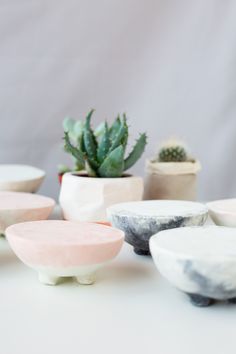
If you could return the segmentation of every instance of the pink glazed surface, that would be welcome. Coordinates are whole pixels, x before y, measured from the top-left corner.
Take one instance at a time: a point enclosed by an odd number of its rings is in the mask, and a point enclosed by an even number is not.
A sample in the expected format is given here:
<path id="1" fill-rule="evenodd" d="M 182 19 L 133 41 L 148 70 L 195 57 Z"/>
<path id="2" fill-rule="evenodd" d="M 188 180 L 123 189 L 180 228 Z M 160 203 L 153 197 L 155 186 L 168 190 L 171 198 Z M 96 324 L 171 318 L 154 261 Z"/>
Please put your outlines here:
<path id="1" fill-rule="evenodd" d="M 119 252 L 122 246 L 125 234 L 121 231 L 111 227 L 102 225 L 84 222 L 73 222 L 57 220 L 47 220 L 45 221 L 40 221 L 21 223 L 8 227 L 6 231 L 6 236 L 13 250 L 20 259 L 25 263 L 29 265 L 36 265 L 56 267 L 70 267 L 84 265 L 90 265 L 105 262 L 115 257 Z"/>
<path id="2" fill-rule="evenodd" d="M 28 193 L 16 192 L 1 191 L 0 194 L 0 211 L 13 210 L 21 210 L 36 209 L 53 208 L 55 204 L 54 200 L 50 198 L 35 194 Z"/>

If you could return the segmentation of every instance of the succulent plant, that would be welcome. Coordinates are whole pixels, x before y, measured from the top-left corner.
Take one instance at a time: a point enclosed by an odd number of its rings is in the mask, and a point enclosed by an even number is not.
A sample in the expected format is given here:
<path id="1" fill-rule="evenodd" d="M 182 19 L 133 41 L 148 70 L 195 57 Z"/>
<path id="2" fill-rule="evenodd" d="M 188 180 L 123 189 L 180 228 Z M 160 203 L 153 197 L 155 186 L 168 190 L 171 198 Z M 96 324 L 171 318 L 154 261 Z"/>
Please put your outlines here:
<path id="1" fill-rule="evenodd" d="M 124 113 L 121 119 L 119 115 L 109 128 L 107 122 L 101 123 L 95 131 L 91 128 L 91 118 L 94 110 L 91 110 L 88 114 L 85 120 L 85 123 L 80 123 L 81 130 L 77 129 L 75 134 L 74 131 L 76 122 L 69 120 L 64 125 L 64 134 L 65 150 L 73 156 L 76 161 L 77 169 L 86 169 L 89 176 L 98 177 L 118 177 L 122 176 L 123 172 L 133 166 L 141 156 L 144 151 L 147 141 L 147 137 L 145 133 L 141 134 L 137 140 L 131 152 L 125 157 L 126 150 L 129 136 L 129 129 L 127 123 L 126 115 Z"/>
<path id="2" fill-rule="evenodd" d="M 158 154 L 158 159 L 156 159 L 160 162 L 183 162 L 188 161 L 188 154 L 185 146 L 181 142 L 174 140 L 170 140 L 163 144 Z"/>

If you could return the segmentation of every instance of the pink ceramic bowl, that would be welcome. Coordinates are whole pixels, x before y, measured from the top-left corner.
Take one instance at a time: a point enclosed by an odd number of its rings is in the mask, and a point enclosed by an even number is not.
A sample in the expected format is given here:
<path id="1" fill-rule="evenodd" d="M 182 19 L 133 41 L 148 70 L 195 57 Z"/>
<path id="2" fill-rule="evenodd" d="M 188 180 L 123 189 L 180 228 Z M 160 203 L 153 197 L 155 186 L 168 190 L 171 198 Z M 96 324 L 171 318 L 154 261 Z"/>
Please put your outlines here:
<path id="1" fill-rule="evenodd" d="M 97 269 L 115 257 L 119 252 L 122 246 L 125 234 L 121 231 L 111 227 L 93 223 L 81 222 L 73 222 L 58 220 L 49 220 L 47 221 L 28 222 L 10 226 L 6 231 L 6 236 L 15 254 L 28 266 L 38 271 L 40 281 L 46 284 L 55 285 L 58 281 L 60 277 L 76 277 L 79 283 L 84 284 L 92 284 L 94 281 L 94 274 Z"/>
<path id="2" fill-rule="evenodd" d="M 209 210 L 209 213 L 212 219 L 216 225 L 223 226 L 232 227 L 236 227 L 236 198 L 232 199 L 227 199 L 219 200 L 207 203 L 207 206 Z"/>
<path id="3" fill-rule="evenodd" d="M 54 207 L 55 203 L 53 199 L 39 195 L 29 194 L 30 193 L 12 192 L 2 191 L 0 194 L 0 234 L 4 234 L 7 227 L 14 224 L 26 221 L 30 221 L 41 220 L 47 219 L 51 213 Z"/>

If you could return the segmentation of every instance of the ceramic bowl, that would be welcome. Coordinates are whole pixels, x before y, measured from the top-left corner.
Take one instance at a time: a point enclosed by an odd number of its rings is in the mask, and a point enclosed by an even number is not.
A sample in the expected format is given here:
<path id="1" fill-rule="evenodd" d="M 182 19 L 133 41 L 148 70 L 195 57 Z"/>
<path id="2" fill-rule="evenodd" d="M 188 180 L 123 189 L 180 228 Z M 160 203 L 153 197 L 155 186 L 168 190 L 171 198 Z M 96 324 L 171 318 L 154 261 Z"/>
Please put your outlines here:
<path id="1" fill-rule="evenodd" d="M 149 244 L 149 240 L 151 236 L 162 230 L 175 228 L 183 226 L 194 226 L 203 225 L 207 218 L 208 212 L 207 208 L 203 204 L 185 201 L 155 200 L 147 201 L 124 203 L 115 205 L 107 209 L 108 218 L 112 225 L 124 231 L 125 233 L 125 240 L 129 243 L 134 246 L 135 253 L 142 255 L 150 255 Z"/>
<path id="2" fill-rule="evenodd" d="M 6 228 L 10 225 L 26 221 L 43 220 L 48 218 L 52 211 L 54 207 L 55 203 L 53 199 L 39 195 L 17 192 L 0 192 L 0 234 L 4 234 Z"/>
<path id="3" fill-rule="evenodd" d="M 31 166 L 23 165 L 8 165 L 2 164 L 0 167 L 0 191 L 7 191 L 26 192 L 31 193 L 36 192 L 39 188 L 45 176 L 45 172 L 37 168 Z"/>
<path id="4" fill-rule="evenodd" d="M 236 227 L 236 199 L 227 199 L 223 200 L 219 200 L 207 203 L 207 207 L 209 208 L 209 213 L 211 217 L 215 224 L 221 226 Z"/>
<path id="5" fill-rule="evenodd" d="M 227 228 L 213 225 L 204 227 L 189 227 L 163 231 L 153 236 L 150 240 L 150 247 L 152 256 L 159 271 L 169 282 L 182 291 L 188 294 L 195 305 L 202 306 L 206 306 L 211 304 L 216 300 L 229 300 L 235 303 L 236 293 L 236 230 L 232 228 Z"/>
<path id="6" fill-rule="evenodd" d="M 15 253 L 24 263 L 38 272 L 40 281 L 45 284 L 51 285 L 55 285 L 61 277 L 75 277 L 80 284 L 93 284 L 95 277 L 95 271 L 118 255 L 123 243 L 124 235 L 122 231 L 106 226 L 93 223 L 81 222 L 73 222 L 58 220 L 48 220 L 46 221 L 30 222 L 13 225 L 6 230 L 6 235 L 11 247 Z"/>

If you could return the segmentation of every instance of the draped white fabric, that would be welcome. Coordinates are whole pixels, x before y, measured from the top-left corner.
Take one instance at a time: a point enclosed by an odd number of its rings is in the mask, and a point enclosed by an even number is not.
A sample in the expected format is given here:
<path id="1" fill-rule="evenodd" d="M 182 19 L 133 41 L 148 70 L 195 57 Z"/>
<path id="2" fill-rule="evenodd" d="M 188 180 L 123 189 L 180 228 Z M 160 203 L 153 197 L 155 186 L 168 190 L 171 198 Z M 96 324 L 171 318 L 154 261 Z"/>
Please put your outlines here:
<path id="1" fill-rule="evenodd" d="M 173 134 L 187 141 L 193 152 L 202 162 L 203 167 L 199 182 L 199 199 L 211 199 L 236 195 L 236 49 L 236 2 L 232 0 L 138 0 L 10 0 L 0 0 L 0 114 L 1 119 L 0 140 L 0 163 L 26 163 L 41 167 L 48 173 L 40 193 L 56 196 L 59 188 L 57 182 L 57 164 L 69 161 L 61 148 L 62 129 L 61 124 L 64 115 L 70 115 L 81 119 L 91 107 L 97 108 L 95 122 L 106 118 L 111 119 L 119 112 L 127 111 L 132 129 L 132 140 L 139 132 L 148 131 L 149 143 L 145 157 L 153 154 L 158 143 Z M 132 171 L 143 174 L 144 156 Z"/>

